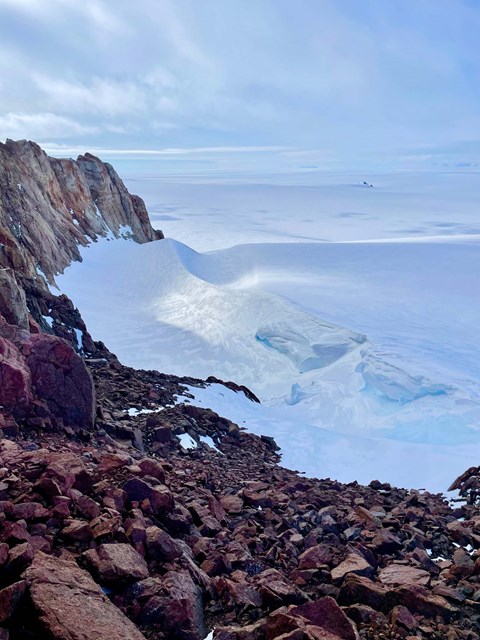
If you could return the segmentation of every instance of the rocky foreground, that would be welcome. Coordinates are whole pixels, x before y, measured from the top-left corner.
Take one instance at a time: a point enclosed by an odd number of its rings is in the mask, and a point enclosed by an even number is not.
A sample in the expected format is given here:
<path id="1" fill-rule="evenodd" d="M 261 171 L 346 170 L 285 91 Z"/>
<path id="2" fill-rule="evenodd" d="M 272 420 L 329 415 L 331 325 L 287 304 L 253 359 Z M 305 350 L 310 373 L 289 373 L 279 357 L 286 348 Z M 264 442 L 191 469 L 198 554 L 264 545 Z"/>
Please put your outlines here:
<path id="1" fill-rule="evenodd" d="M 50 160 L 35 144 L 24 142 L 0 145 L 0 640 L 177 640 L 202 640 L 213 630 L 215 640 L 312 640 L 405 639 L 472 640 L 480 638 L 480 556 L 479 469 L 470 469 L 454 485 L 468 500 L 452 507 L 442 496 L 396 488 L 374 481 L 367 487 L 305 477 L 282 468 L 274 441 L 252 435 L 211 411 L 190 405 L 187 389 L 205 382 L 127 368 L 102 344 L 93 340 L 70 299 L 50 293 L 40 269 L 50 281 L 76 254 L 79 245 L 104 234 L 122 235 L 126 224 L 137 241 L 150 241 L 162 236 L 151 229 L 142 201 L 128 193 L 112 168 L 90 155 L 74 161 Z M 230 388 L 256 401 L 248 390 L 229 383 Z M 49 247 L 42 260 L 42 241 Z"/>

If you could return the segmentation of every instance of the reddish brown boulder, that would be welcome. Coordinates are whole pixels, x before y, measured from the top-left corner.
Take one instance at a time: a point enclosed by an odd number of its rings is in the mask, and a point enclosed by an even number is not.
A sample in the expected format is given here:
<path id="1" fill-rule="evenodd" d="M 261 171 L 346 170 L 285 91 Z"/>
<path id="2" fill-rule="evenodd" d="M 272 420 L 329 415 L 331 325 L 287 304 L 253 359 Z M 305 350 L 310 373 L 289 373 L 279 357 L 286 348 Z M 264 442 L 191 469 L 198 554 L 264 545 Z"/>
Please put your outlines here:
<path id="1" fill-rule="evenodd" d="M 95 409 L 95 394 L 92 378 L 83 360 L 67 342 L 55 336 L 39 334 L 29 336 L 29 339 L 22 345 L 22 352 L 26 359 L 31 373 L 32 383 L 35 393 L 42 399 L 46 401 L 51 412 L 55 416 L 61 418 L 66 425 L 78 428 L 92 428 L 94 423 Z"/>
<path id="2" fill-rule="evenodd" d="M 150 476 L 156 479 L 161 483 L 165 483 L 165 472 L 163 467 L 160 462 L 151 458 L 146 458 L 138 462 L 138 466 L 140 467 L 142 475 L 145 476 Z"/>
<path id="3" fill-rule="evenodd" d="M 175 633 L 175 637 L 185 640 L 202 640 L 206 637 L 201 589 L 195 584 L 187 571 L 167 572 L 163 580 L 163 587 L 166 594 L 166 599 L 164 607 L 165 623 L 166 628 Z"/>
<path id="4" fill-rule="evenodd" d="M 219 499 L 220 504 L 225 512 L 232 514 L 239 513 L 243 508 L 243 500 L 240 496 L 236 495 L 222 495 Z"/>
<path id="5" fill-rule="evenodd" d="M 424 586 L 429 584 L 431 577 L 428 572 L 411 566 L 391 564 L 380 571 L 378 576 L 380 581 L 385 585 L 389 586 L 404 585 L 419 585 Z"/>
<path id="6" fill-rule="evenodd" d="M 448 603 L 443 597 L 434 594 L 430 592 L 424 587 L 416 585 L 403 585 L 390 592 L 388 596 L 389 602 L 393 605 L 402 605 L 407 608 L 410 612 L 418 613 L 423 616 L 435 618 L 437 616 L 441 616 L 447 620 L 455 613 L 456 608 Z"/>
<path id="7" fill-rule="evenodd" d="M 156 559 L 169 562 L 182 555 L 182 548 L 169 534 L 158 527 L 154 526 L 151 526 L 146 529 L 146 534 L 145 545 L 150 556 L 154 559 Z"/>
<path id="8" fill-rule="evenodd" d="M 325 544 L 319 544 L 308 549 L 299 556 L 299 569 L 314 569 L 320 566 L 331 564 L 333 557 L 333 555 L 331 547 Z"/>
<path id="9" fill-rule="evenodd" d="M 125 543 L 117 543 L 115 544 L 102 544 L 98 548 L 87 551 L 83 554 L 88 566 L 97 577 L 100 582 L 107 584 L 133 582 L 147 578 L 149 575 L 148 567 L 145 561 L 139 553 L 131 546 Z"/>
<path id="10" fill-rule="evenodd" d="M 16 346 L 11 342 L 0 336 L 0 405 L 11 411 L 16 417 L 24 417 L 26 414 L 33 400 L 30 371 L 22 355 Z"/>
<path id="11" fill-rule="evenodd" d="M 138 478 L 131 478 L 123 485 L 123 489 L 131 502 L 141 502 L 147 499 L 154 513 L 168 513 L 172 511 L 175 505 L 173 495 L 169 489 L 163 485 L 158 485 L 153 487 L 147 482 Z"/>
<path id="12" fill-rule="evenodd" d="M 340 584 L 346 575 L 352 573 L 362 576 L 368 577 L 372 577 L 374 573 L 374 568 L 367 561 L 364 557 L 357 554 L 352 553 L 347 556 L 345 560 L 332 570 L 331 574 L 332 580 L 334 584 Z"/>
<path id="13" fill-rule="evenodd" d="M 262 620 L 253 624 L 242 627 L 235 626 L 221 627 L 215 628 L 213 636 L 214 640 L 264 640 L 265 636 L 265 621 Z"/>
<path id="14" fill-rule="evenodd" d="M 348 618 L 333 598 L 327 596 L 318 600 L 292 608 L 291 614 L 302 617 L 313 625 L 319 627 L 323 630 L 343 640 L 358 640 L 359 638 L 355 624 Z"/>
<path id="15" fill-rule="evenodd" d="M 308 598 L 303 592 L 286 578 L 278 571 L 274 569 L 269 569 L 259 575 L 256 584 L 261 596 L 263 606 L 271 610 L 284 605 L 304 603 Z"/>
<path id="16" fill-rule="evenodd" d="M 379 583 L 375 583 L 370 579 L 353 574 L 346 575 L 346 577 L 340 589 L 339 598 L 339 603 L 343 605 L 351 605 L 359 603 L 369 606 L 376 610 L 382 611 L 387 607 L 386 602 L 387 591 L 385 587 Z"/>
<path id="17" fill-rule="evenodd" d="M 145 640 L 144 636 L 122 612 L 111 603 L 87 572 L 83 571 L 73 562 L 53 557 L 39 552 L 24 577 L 29 587 L 31 602 L 38 616 L 41 625 L 51 640 L 109 640 Z"/>
<path id="18" fill-rule="evenodd" d="M 22 599 L 24 595 L 26 587 L 26 583 L 22 580 L 11 585 L 1 590 L 0 591 L 0 624 L 2 624 L 8 620 L 12 616 Z"/>

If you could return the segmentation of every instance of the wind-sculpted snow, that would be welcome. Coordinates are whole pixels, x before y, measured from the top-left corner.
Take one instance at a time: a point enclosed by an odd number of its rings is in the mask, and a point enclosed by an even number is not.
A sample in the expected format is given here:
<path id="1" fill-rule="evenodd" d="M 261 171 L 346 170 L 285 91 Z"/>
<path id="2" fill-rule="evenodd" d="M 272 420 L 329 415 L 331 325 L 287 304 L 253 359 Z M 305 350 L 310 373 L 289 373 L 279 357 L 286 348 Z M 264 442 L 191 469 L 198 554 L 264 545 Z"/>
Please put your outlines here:
<path id="1" fill-rule="evenodd" d="M 303 323 L 297 329 L 292 323 L 292 318 L 287 316 L 276 320 L 263 322 L 256 332 L 256 339 L 267 347 L 289 358 L 293 363 L 300 373 L 322 368 L 334 363 L 349 352 L 355 349 L 366 340 L 365 336 L 353 333 L 347 334 L 344 329 L 328 323 L 321 322 L 314 318 L 305 318 Z"/>
<path id="2" fill-rule="evenodd" d="M 175 241 L 168 240 L 144 245 L 119 241 L 94 243 L 83 252 L 84 263 L 72 265 L 58 283 L 80 308 L 94 338 L 103 340 L 128 365 L 205 378 L 211 375 L 248 386 L 264 403 L 256 414 L 246 410 L 247 403 L 225 405 L 215 393 L 210 396 L 214 409 L 244 425 L 275 437 L 284 451 L 284 463 L 315 475 L 367 482 L 375 477 L 398 484 L 443 489 L 450 479 L 480 458 L 479 348 L 474 339 L 480 303 L 476 297 L 468 299 L 464 293 L 475 289 L 480 260 L 476 241 L 396 243 L 245 245 L 202 255 Z"/>

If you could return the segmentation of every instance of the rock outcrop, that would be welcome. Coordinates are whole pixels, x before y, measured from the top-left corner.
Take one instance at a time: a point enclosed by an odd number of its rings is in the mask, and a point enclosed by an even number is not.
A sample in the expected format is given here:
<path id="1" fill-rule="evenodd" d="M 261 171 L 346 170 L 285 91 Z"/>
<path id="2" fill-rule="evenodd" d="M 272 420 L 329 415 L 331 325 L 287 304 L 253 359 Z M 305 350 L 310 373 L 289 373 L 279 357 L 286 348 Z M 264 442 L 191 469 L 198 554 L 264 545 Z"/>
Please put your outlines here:
<path id="1" fill-rule="evenodd" d="M 152 228 L 143 201 L 137 196 L 131 196 L 112 167 L 90 154 L 79 156 L 77 160 L 50 158 L 37 144 L 25 140 L 16 142 L 9 140 L 0 146 L 0 267 L 9 267 L 34 279 L 37 273 L 43 273 L 50 281 L 72 261 L 80 259 L 79 246 L 87 244 L 99 236 L 129 236 L 138 242 L 152 241 L 163 237 L 162 233 Z"/>

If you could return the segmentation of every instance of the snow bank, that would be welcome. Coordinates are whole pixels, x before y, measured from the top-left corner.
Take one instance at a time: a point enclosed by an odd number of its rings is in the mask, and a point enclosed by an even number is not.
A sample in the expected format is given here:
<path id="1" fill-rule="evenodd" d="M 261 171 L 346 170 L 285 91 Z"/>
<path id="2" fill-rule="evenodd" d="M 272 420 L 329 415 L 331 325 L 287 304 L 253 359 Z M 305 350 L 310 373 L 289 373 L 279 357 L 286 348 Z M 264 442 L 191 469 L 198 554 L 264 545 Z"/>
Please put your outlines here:
<path id="1" fill-rule="evenodd" d="M 480 302 L 471 292 L 479 291 L 480 255 L 478 242 L 453 240 L 439 242 L 271 244 L 246 245 L 202 255 L 173 240 L 140 245 L 121 242 L 99 242 L 84 251 L 84 263 L 74 263 L 57 282 L 79 307 L 94 338 L 103 340 L 127 365 L 204 378 L 210 375 L 247 385 L 265 403 L 253 414 L 249 403 L 235 404 L 233 395 L 219 389 L 209 400 L 215 410 L 221 397 L 230 399 L 219 412 L 252 429 L 275 436 L 283 450 L 284 463 L 313 475 L 328 475 L 343 480 L 379 480 L 443 490 L 463 468 L 480 460 L 480 368 L 480 348 L 476 339 Z"/>

